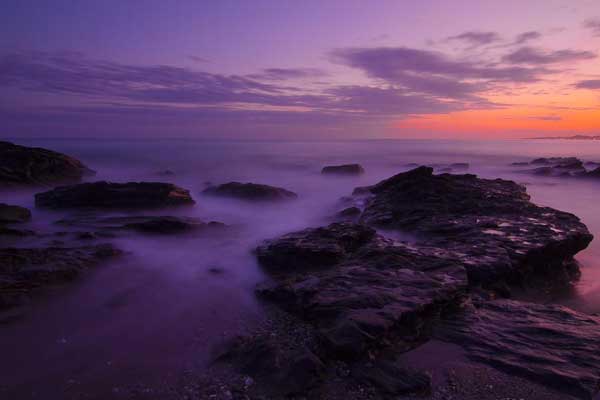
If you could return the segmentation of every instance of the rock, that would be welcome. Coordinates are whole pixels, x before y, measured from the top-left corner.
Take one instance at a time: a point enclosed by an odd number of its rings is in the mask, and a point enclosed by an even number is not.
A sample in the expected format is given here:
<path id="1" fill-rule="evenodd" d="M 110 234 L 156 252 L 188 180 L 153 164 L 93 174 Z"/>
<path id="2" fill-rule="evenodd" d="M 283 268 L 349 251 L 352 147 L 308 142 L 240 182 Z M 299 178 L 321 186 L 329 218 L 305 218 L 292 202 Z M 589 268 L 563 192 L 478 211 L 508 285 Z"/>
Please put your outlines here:
<path id="1" fill-rule="evenodd" d="M 281 344 L 271 338 L 258 337 L 260 338 L 239 338 L 232 343 L 224 354 L 220 355 L 217 361 L 227 361 L 233 364 L 242 373 L 251 377 L 250 386 L 254 385 L 255 380 L 263 389 L 266 393 L 272 396 L 287 396 L 305 393 L 317 384 L 324 372 L 325 367 L 321 360 L 307 348 L 303 346 L 293 349 L 283 348 Z"/>
<path id="2" fill-rule="evenodd" d="M 188 191 L 172 184 L 167 183 L 147 182 L 112 183 L 104 181 L 86 183 L 68 186 L 62 186 L 46 192 L 35 194 L 35 201 L 37 207 L 59 209 L 70 208 L 116 208 L 127 209 L 156 208 L 169 206 L 190 205 L 195 203 Z"/>
<path id="3" fill-rule="evenodd" d="M 531 164 L 553 165 L 559 165 L 577 163 L 581 163 L 581 161 L 575 157 L 552 157 L 548 158 L 538 158 L 531 161 Z"/>
<path id="4" fill-rule="evenodd" d="M 534 160 L 529 163 L 516 163 L 510 164 L 515 166 L 540 165 L 543 166 L 529 170 L 521 171 L 523 172 L 530 173 L 541 176 L 568 177 L 578 176 L 586 174 L 586 170 L 582 161 L 574 157 L 554 157 L 550 158 L 539 158 Z"/>
<path id="5" fill-rule="evenodd" d="M 226 226 L 221 223 L 212 221 L 207 223 L 195 218 L 170 216 L 130 216 L 108 217 L 100 217 L 93 215 L 82 215 L 57 221 L 56 223 L 62 225 L 82 227 L 103 230 L 118 230 L 123 229 L 134 230 L 139 232 L 157 234 L 174 234 L 192 232 L 211 228 L 222 228 Z"/>
<path id="6" fill-rule="evenodd" d="M 353 206 L 352 207 L 348 207 L 342 210 L 335 215 L 335 217 L 339 220 L 352 221 L 359 217 L 362 212 L 359 207 Z"/>
<path id="7" fill-rule="evenodd" d="M 260 296 L 311 322 L 321 337 L 326 352 L 342 358 L 360 358 L 369 351 L 393 342 L 396 346 L 411 347 L 424 335 L 423 325 L 441 308 L 460 302 L 465 293 L 467 280 L 465 271 L 462 266 L 426 250 L 421 250 L 377 236 L 372 229 L 356 224 L 336 223 L 324 228 L 309 229 L 289 234 L 265 243 L 256 250 L 259 260 L 277 281 L 257 289 Z"/>
<path id="8" fill-rule="evenodd" d="M 331 174 L 352 175 L 357 175 L 361 174 L 365 172 L 363 168 L 360 164 L 345 164 L 343 165 L 325 166 L 320 173 L 325 174 Z"/>
<path id="9" fill-rule="evenodd" d="M 18 305 L 28 298 L 34 290 L 48 285 L 70 281 L 74 279 L 84 270 L 94 266 L 107 259 L 120 253 L 113 246 L 106 244 L 102 245 L 77 247 L 22 248 L 0 248 L 0 309 Z"/>
<path id="10" fill-rule="evenodd" d="M 40 148 L 29 147 L 18 145 L 8 142 L 0 141 L 0 187 L 7 187 L 23 185 L 44 185 L 65 182 L 75 182 L 80 180 L 83 176 L 96 174 L 77 159 L 60 153 Z"/>
<path id="11" fill-rule="evenodd" d="M 352 378 L 359 382 L 369 384 L 373 386 L 384 395 L 388 395 L 395 396 L 415 393 L 422 394 L 429 392 L 431 389 L 431 377 L 426 373 L 401 367 L 392 361 L 382 360 L 375 363 L 359 364 L 352 369 Z"/>
<path id="12" fill-rule="evenodd" d="M 231 182 L 221 185 L 210 187 L 204 190 L 203 193 L 210 195 L 235 198 L 237 199 L 249 201 L 278 201 L 289 200 L 297 198 L 297 194 L 288 190 L 278 187 L 260 184 L 250 183 Z"/>
<path id="13" fill-rule="evenodd" d="M 514 162 L 509 165 L 516 166 L 527 166 L 531 164 L 528 162 Z"/>
<path id="14" fill-rule="evenodd" d="M 436 331 L 436 335 L 443 340 L 458 344 L 466 350 L 468 357 L 475 361 L 485 363 L 518 376 L 525 377 L 582 399 L 592 399 L 600 387 L 600 319 L 559 306 L 538 304 L 508 300 L 498 300 L 489 302 L 481 302 L 459 314 L 447 317 Z"/>
<path id="15" fill-rule="evenodd" d="M 422 167 L 394 176 L 375 185 L 361 189 L 361 193 L 367 192 L 371 194 L 359 221 L 371 226 L 414 233 L 420 236 L 420 243 L 451 251 L 466 266 L 471 284 L 490 284 L 504 279 L 516 284 L 522 284 L 535 276 L 542 276 L 546 279 L 553 279 L 558 283 L 568 283 L 577 277 L 578 270 L 572 256 L 587 247 L 593 237 L 583 223 L 574 215 L 531 203 L 524 187 L 510 181 L 498 179 L 492 180 L 478 178 L 474 175 L 433 175 L 431 168 Z"/>
<path id="16" fill-rule="evenodd" d="M 18 206 L 3 204 L 5 203 L 0 203 L 0 223 L 20 223 L 29 221 L 31 218 L 31 212 L 26 208 Z"/>

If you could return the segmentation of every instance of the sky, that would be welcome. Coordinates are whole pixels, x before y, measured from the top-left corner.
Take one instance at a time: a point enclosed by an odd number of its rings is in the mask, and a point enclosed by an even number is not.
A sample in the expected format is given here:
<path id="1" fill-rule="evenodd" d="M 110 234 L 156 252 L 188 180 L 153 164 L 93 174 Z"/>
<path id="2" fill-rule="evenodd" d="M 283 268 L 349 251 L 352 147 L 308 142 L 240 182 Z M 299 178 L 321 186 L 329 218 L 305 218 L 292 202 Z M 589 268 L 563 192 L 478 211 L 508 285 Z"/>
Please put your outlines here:
<path id="1" fill-rule="evenodd" d="M 302 140 L 309 139 L 432 138 L 489 139 L 600 134 L 600 0 L 429 0 L 411 1 L 305 0 L 215 1 L 181 0 L 170 2 L 155 0 L 53 1 L 3 0 L 0 16 L 0 137 L 79 137 L 102 138 L 189 137 L 193 138 Z"/>

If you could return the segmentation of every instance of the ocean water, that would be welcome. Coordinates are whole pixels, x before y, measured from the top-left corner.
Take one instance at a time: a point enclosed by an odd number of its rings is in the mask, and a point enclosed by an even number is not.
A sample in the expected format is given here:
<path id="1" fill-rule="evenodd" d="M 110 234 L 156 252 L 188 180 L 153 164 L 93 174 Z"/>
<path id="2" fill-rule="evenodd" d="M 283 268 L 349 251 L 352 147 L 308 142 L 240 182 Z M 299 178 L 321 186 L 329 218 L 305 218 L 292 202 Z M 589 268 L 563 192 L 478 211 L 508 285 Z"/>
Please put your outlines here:
<path id="1" fill-rule="evenodd" d="M 154 212 L 163 215 L 188 215 L 207 221 L 221 221 L 236 228 L 226 235 L 182 237 L 148 236 L 129 234 L 111 240 L 127 254 L 91 271 L 72 284 L 37 296 L 23 313 L 0 326 L 0 394 L 28 394 L 32 398 L 49 398 L 66 390 L 94 392 L 98 399 L 117 393 L 126 384 L 139 383 L 140 387 L 172 383 L 185 373 L 201 370 L 210 359 L 211 350 L 215 345 L 260 323 L 264 311 L 253 295 L 255 285 L 265 279 L 251 251 L 262 240 L 304 227 L 326 225 L 339 207 L 338 199 L 351 193 L 354 187 L 372 184 L 408 168 L 407 163 L 430 164 L 470 163 L 469 172 L 488 178 L 506 178 L 525 184 L 534 202 L 577 214 L 598 238 L 577 257 L 582 266 L 582 276 L 573 292 L 554 300 L 587 312 L 600 312 L 600 215 L 597 211 L 600 197 L 600 181 L 538 177 L 520 173 L 510 163 L 552 156 L 575 156 L 587 161 L 600 161 L 600 142 L 560 140 L 461 141 L 401 140 L 314 142 L 163 140 L 15 140 L 19 144 L 53 149 L 77 157 L 99 173 L 89 180 L 131 181 L 168 181 L 189 189 L 197 202 L 194 207 Z M 299 199 L 283 204 L 248 204 L 240 201 L 202 196 L 201 192 L 207 185 L 231 181 L 255 182 L 280 186 L 298 193 Z M 47 232 L 65 230 L 53 222 L 70 215 L 68 211 L 46 211 L 33 208 L 33 195 L 38 189 L 3 193 L 3 202 L 28 206 L 33 212 L 32 230 Z M 367 172 L 359 177 L 321 176 L 320 169 L 326 165 L 355 162 L 362 164 Z M 157 173 L 166 169 L 173 171 L 174 176 L 162 176 Z M 223 271 L 217 274 L 210 271 L 215 268 Z"/>

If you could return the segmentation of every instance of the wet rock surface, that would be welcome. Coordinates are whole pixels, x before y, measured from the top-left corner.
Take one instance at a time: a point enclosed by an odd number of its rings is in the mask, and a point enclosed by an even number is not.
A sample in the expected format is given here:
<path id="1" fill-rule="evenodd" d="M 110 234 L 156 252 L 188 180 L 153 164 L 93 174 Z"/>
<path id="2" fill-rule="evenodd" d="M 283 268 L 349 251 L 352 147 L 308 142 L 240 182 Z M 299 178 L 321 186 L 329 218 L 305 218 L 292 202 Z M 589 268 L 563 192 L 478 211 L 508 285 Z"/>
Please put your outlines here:
<path id="1" fill-rule="evenodd" d="M 0 309 L 18 305 L 26 301 L 36 289 L 70 281 L 79 276 L 82 271 L 95 266 L 106 260 L 119 254 L 119 250 L 108 244 L 91 246 L 34 248 L 0 248 Z"/>
<path id="2" fill-rule="evenodd" d="M 51 191 L 35 194 L 35 202 L 37 207 L 57 209 L 78 208 L 94 208 L 127 209 L 156 208 L 170 206 L 190 205 L 195 203 L 188 191 L 170 183 L 147 182 L 112 183 L 104 181 L 57 187 Z"/>
<path id="3" fill-rule="evenodd" d="M 297 194 L 283 188 L 268 185 L 252 183 L 229 182 L 225 184 L 210 187 L 204 190 L 203 193 L 209 195 L 234 198 L 249 201 L 280 201 L 291 200 L 297 198 Z"/>
<path id="4" fill-rule="evenodd" d="M 214 229 L 225 228 L 224 224 L 214 221 L 208 222 L 204 222 L 196 218 L 171 216 L 123 216 L 101 217 L 93 214 L 66 218 L 55 222 L 60 225 L 75 227 L 80 227 L 102 231 L 127 230 L 131 230 L 144 233 L 159 234 L 173 234 L 193 232 L 209 229 Z"/>
<path id="5" fill-rule="evenodd" d="M 357 175 L 362 174 L 365 172 L 363 167 L 359 164 L 344 164 L 342 165 L 338 165 L 326 166 L 322 168 L 321 173 L 324 174 L 329 174 L 350 175 Z"/>
<path id="6" fill-rule="evenodd" d="M 57 152 L 41 148 L 28 147 L 14 144 L 9 142 L 0 141 L 0 188 L 4 188 L 25 185 L 45 185 L 64 182 L 75 182 L 87 175 L 93 175 L 95 172 L 90 169 L 77 159 Z"/>
<path id="7" fill-rule="evenodd" d="M 355 191 L 355 196 L 363 206 L 358 223 L 335 223 L 325 227 L 304 229 L 265 242 L 256 249 L 257 259 L 273 279 L 256 289 L 260 298 L 299 318 L 317 342 L 309 350 L 324 366 L 325 376 L 310 382 L 310 394 L 323 393 L 334 368 L 338 375 L 372 388 L 372 398 L 395 398 L 399 396 L 434 394 L 434 398 L 445 398 L 433 385 L 428 373 L 397 362 L 395 357 L 419 348 L 433 338 L 458 345 L 469 359 L 559 390 L 567 397 L 590 398 L 598 391 L 600 374 L 596 357 L 600 344 L 600 322 L 598 318 L 578 313 L 563 307 L 497 299 L 498 295 L 511 295 L 510 289 L 498 290 L 506 285 L 522 285 L 526 282 L 553 280 L 568 283 L 578 275 L 573 256 L 593 239 L 586 227 L 574 215 L 532 204 L 524 188 L 510 181 L 480 179 L 472 175 L 433 175 L 431 168 L 422 167 Z M 388 230 L 414 233 L 417 239 L 410 243 L 394 240 L 387 234 Z M 238 367 L 241 361 L 230 359 Z M 380 234 L 372 228 L 383 228 Z"/>
<path id="8" fill-rule="evenodd" d="M 548 386 L 553 387 L 583 399 L 591 399 L 600 388 L 600 318 L 576 312 L 565 307 L 507 300 L 499 300 L 490 302 L 476 302 L 474 307 L 468 308 L 463 312 L 445 319 L 437 330 L 436 337 L 459 344 L 466 349 L 468 357 L 476 361 L 483 362 L 519 376 L 526 377 Z"/>
<path id="9" fill-rule="evenodd" d="M 532 167 L 519 172 L 529 173 L 540 176 L 568 178 L 596 178 L 600 177 L 600 164 L 589 161 L 585 162 L 575 157 L 551 157 L 549 158 L 541 158 L 535 159 L 529 162 L 521 162 L 513 163 L 512 166 L 527 167 Z"/>
<path id="10" fill-rule="evenodd" d="M 29 221 L 31 218 L 31 212 L 26 208 L 18 206 L 11 205 L 0 203 L 0 224 L 11 223 L 21 223 Z"/>
<path id="11" fill-rule="evenodd" d="M 520 284 L 537 274 L 566 284 L 578 277 L 578 268 L 572 257 L 578 252 L 586 248 L 593 238 L 583 223 L 574 215 L 531 203 L 524 187 L 511 181 L 480 179 L 473 175 L 434 175 L 430 167 L 421 167 L 396 175 L 373 186 L 355 189 L 355 194 L 368 197 L 360 221 L 368 225 L 414 233 L 420 236 L 420 242 L 452 251 L 465 265 L 471 282 L 487 284 L 503 280 Z"/>
<path id="12" fill-rule="evenodd" d="M 464 268 L 450 260 L 439 258 L 434 254 L 383 238 L 367 227 L 351 224 L 333 224 L 325 228 L 310 229 L 286 235 L 279 239 L 266 243 L 257 249 L 258 260 L 276 277 L 276 283 L 259 288 L 260 295 L 311 322 L 319 333 L 328 351 L 342 358 L 358 358 L 386 342 L 403 347 L 411 347 L 423 333 L 421 329 L 428 319 L 440 309 L 460 302 L 465 292 L 467 282 Z"/>

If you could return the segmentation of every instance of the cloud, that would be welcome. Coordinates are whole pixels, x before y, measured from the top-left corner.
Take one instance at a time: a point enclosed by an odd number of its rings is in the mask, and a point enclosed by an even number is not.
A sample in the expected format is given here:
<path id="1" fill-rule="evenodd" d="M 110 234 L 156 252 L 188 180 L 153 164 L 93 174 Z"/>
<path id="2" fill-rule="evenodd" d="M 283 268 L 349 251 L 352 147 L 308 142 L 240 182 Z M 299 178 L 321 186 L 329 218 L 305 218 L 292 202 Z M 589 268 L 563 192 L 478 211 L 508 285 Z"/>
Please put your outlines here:
<path id="1" fill-rule="evenodd" d="M 575 87 L 581 89 L 600 89 L 600 79 L 596 79 L 598 80 L 584 80 L 580 81 L 575 84 Z"/>
<path id="2" fill-rule="evenodd" d="M 536 31 L 528 31 L 517 35 L 513 44 L 518 45 L 524 44 L 525 43 L 529 41 L 538 39 L 542 37 L 542 34 Z"/>
<path id="3" fill-rule="evenodd" d="M 543 115 L 539 116 L 531 116 L 527 118 L 533 120 L 550 121 L 561 121 L 562 119 L 562 117 L 558 115 Z"/>
<path id="4" fill-rule="evenodd" d="M 442 53 L 432 51 L 400 47 L 380 47 L 378 48 L 355 48 L 338 50 L 333 53 L 334 59 L 345 65 L 363 70 L 368 76 L 411 89 L 441 96 L 460 98 L 485 91 L 490 88 L 490 84 L 495 82 L 526 83 L 539 81 L 540 76 L 553 72 L 544 68 L 533 68 L 517 66 L 510 66 L 506 67 L 480 61 L 454 60 Z"/>
<path id="5" fill-rule="evenodd" d="M 549 51 L 544 51 L 540 49 L 531 47 L 522 47 L 504 56 L 503 61 L 514 64 L 542 65 L 563 63 L 593 59 L 597 57 L 595 53 L 588 51 L 567 50 Z"/>
<path id="6" fill-rule="evenodd" d="M 474 47 L 486 45 L 491 44 L 502 40 L 499 34 L 495 32 L 472 31 L 468 31 L 461 34 L 455 36 L 451 36 L 445 39 L 448 41 L 462 41 Z"/>
<path id="7" fill-rule="evenodd" d="M 314 68 L 269 68 L 264 70 L 259 74 L 250 75 L 256 79 L 277 80 L 298 79 L 321 77 L 329 75 L 321 70 Z"/>
<path id="8" fill-rule="evenodd" d="M 592 18 L 585 21 L 584 21 L 583 25 L 585 28 L 590 30 L 594 36 L 600 36 L 600 18 Z"/>

